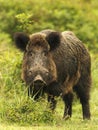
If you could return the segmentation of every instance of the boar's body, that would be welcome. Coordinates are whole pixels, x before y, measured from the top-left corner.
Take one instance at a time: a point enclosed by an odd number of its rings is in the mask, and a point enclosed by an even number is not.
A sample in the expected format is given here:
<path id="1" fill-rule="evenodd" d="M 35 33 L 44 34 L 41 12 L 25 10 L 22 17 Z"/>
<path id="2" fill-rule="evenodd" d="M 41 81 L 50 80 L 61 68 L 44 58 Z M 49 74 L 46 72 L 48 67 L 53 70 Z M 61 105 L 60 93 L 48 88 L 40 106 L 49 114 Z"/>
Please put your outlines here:
<path id="1" fill-rule="evenodd" d="M 72 115 L 72 108 L 73 94 L 73 90 L 75 91 L 80 99 L 82 106 L 83 115 L 83 119 L 88 118 L 86 119 L 90 119 L 89 101 L 89 97 L 91 82 L 91 63 L 90 56 L 87 50 L 83 44 L 72 32 L 68 31 L 62 32 L 63 33 L 56 32 L 52 30 L 44 30 L 44 31 L 31 35 L 29 39 L 27 35 L 21 33 L 17 34 L 16 33 L 15 39 L 17 47 L 21 49 L 21 50 L 25 50 L 23 62 L 23 78 L 26 83 L 29 78 L 28 82 L 34 81 L 30 86 L 29 89 L 30 93 L 32 96 L 36 95 L 35 98 L 36 99 L 42 94 L 45 92 L 48 94 L 48 101 L 52 104 L 51 107 L 53 109 L 55 108 L 56 104 L 54 97 L 57 96 L 61 95 L 63 99 L 65 104 L 64 117 L 65 118 Z M 28 56 L 28 52 L 32 52 L 32 45 L 31 47 L 32 44 L 35 51 L 37 47 L 37 53 L 35 53 L 35 55 L 32 59 L 32 61 Z M 31 69 L 30 68 L 31 65 L 33 69 L 33 75 L 36 75 L 35 78 L 31 76 L 27 76 L 27 68 Z M 42 53 L 44 49 L 48 50 L 47 58 L 43 57 Z M 42 88 L 42 91 L 40 91 L 40 84 L 43 84 L 41 83 L 45 83 Z M 23 47 L 20 47 L 22 41 L 24 43 Z M 36 82 L 35 81 L 40 81 L 40 83 L 35 84 L 32 84 Z M 24 47 L 26 43 L 27 43 L 26 47 Z M 36 60 L 38 63 L 35 64 Z M 26 50 L 24 49 L 22 48 L 26 48 Z M 29 67 L 29 63 L 31 64 Z M 46 72 L 48 72 L 47 76 Z M 34 89 L 32 86 L 34 85 Z M 25 36 L 25 41 L 24 39 Z M 29 43 L 26 42 L 28 41 Z M 37 79 L 39 80 L 34 80 Z M 32 93 L 33 90 L 33 95 Z"/>
<path id="2" fill-rule="evenodd" d="M 54 63 L 55 62 L 57 73 L 57 80 L 60 84 L 62 87 L 62 89 L 64 89 L 62 93 L 63 93 L 65 89 L 65 93 L 76 86 L 80 83 L 81 85 L 85 83 L 86 82 L 88 82 L 88 86 L 83 85 L 85 90 L 85 86 L 86 87 L 90 88 L 91 78 L 91 61 L 90 56 L 87 50 L 83 44 L 73 33 L 69 31 L 64 31 L 66 32 L 62 32 L 62 37 L 60 43 L 60 44 L 56 49 L 51 52 Z M 52 32 L 48 30 L 48 31 L 41 31 L 46 34 L 48 32 L 48 34 Z M 88 77 L 88 81 L 87 79 Z M 62 86 L 63 85 L 65 86 Z"/>

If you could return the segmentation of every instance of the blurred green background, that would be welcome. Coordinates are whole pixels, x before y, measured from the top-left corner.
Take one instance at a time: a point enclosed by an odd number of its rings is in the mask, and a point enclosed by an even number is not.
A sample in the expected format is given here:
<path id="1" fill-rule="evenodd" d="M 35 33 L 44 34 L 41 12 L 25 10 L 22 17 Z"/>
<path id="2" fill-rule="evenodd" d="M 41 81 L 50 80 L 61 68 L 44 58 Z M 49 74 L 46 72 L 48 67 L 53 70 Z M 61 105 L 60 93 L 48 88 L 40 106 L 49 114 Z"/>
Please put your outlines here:
<path id="1" fill-rule="evenodd" d="M 69 30 L 73 31 L 89 48 L 89 49 L 97 52 L 98 50 L 98 5 L 98 1 L 96 0 L 60 0 L 40 0 L 42 1 L 36 0 L 11 0 L 13 1 L 8 0 L 4 1 L 5 0 L 0 0 L 0 41 L 1 41 L 3 37 L 12 37 L 14 32 L 19 31 L 23 31 L 28 33 L 32 33 L 43 30 L 44 29 L 52 29 L 60 31 Z"/>

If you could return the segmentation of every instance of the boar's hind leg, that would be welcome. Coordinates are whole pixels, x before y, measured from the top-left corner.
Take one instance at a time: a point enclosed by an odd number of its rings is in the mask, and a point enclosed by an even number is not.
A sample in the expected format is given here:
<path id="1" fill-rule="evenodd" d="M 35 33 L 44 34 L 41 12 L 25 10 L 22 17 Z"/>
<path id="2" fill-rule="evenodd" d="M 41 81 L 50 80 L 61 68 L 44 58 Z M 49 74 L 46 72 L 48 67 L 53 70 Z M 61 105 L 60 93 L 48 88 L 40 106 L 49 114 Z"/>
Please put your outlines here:
<path id="1" fill-rule="evenodd" d="M 70 92 L 68 93 L 63 96 L 63 100 L 65 104 L 65 107 L 64 114 L 63 118 L 66 119 L 70 117 L 71 117 L 72 113 L 72 107 L 73 97 L 73 93 Z"/>
<path id="2" fill-rule="evenodd" d="M 89 99 L 89 98 L 90 84 L 85 82 L 85 81 L 81 84 L 76 84 L 78 85 L 74 87 L 76 88 L 74 88 L 77 94 L 80 99 L 80 101 L 82 105 L 83 119 L 90 119 L 90 112 Z"/>
<path id="3" fill-rule="evenodd" d="M 55 96 L 48 95 L 48 101 L 50 104 L 51 111 L 52 110 L 54 110 L 56 106 L 57 102 L 54 97 Z"/>

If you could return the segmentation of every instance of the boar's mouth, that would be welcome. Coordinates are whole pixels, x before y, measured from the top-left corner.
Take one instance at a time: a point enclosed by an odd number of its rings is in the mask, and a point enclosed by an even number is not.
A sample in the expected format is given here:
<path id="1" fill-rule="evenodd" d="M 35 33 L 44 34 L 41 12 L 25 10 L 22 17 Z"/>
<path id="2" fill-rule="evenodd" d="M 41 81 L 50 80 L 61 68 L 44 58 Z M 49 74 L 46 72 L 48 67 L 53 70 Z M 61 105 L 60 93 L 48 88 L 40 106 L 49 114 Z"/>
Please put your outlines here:
<path id="1" fill-rule="evenodd" d="M 43 87 L 47 85 L 46 83 L 40 75 L 37 75 L 34 79 L 32 83 L 30 84 L 33 85 L 35 87 Z"/>
<path id="2" fill-rule="evenodd" d="M 42 97 L 44 93 L 46 88 L 46 83 L 40 75 L 37 75 L 32 81 L 28 89 L 28 95 L 32 95 L 30 96 L 34 97 L 34 100 L 38 99 L 41 95 Z"/>
<path id="3" fill-rule="evenodd" d="M 36 86 L 40 86 L 41 87 L 46 86 L 46 83 L 44 81 L 40 80 L 37 80 L 33 82 L 33 84 L 36 88 Z"/>

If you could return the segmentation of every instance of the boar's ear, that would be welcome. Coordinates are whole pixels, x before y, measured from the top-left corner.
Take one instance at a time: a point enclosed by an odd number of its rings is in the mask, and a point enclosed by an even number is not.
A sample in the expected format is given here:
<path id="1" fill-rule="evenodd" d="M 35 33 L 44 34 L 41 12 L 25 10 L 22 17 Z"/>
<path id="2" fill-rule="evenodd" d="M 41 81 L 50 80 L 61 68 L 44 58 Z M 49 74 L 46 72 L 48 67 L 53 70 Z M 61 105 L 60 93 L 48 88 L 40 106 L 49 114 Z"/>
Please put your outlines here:
<path id="1" fill-rule="evenodd" d="M 61 33 L 59 32 L 52 32 L 46 36 L 46 41 L 47 39 L 49 46 L 50 44 L 50 51 L 55 49 L 59 46 L 61 39 Z"/>
<path id="2" fill-rule="evenodd" d="M 22 32 L 18 32 L 14 34 L 14 38 L 16 47 L 21 50 L 24 51 L 26 50 L 26 46 L 28 43 L 28 42 L 30 39 L 28 35 Z"/>

